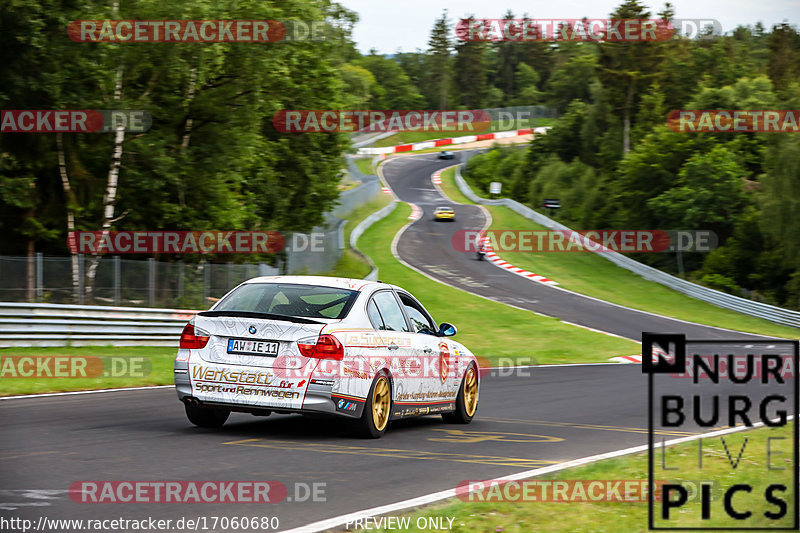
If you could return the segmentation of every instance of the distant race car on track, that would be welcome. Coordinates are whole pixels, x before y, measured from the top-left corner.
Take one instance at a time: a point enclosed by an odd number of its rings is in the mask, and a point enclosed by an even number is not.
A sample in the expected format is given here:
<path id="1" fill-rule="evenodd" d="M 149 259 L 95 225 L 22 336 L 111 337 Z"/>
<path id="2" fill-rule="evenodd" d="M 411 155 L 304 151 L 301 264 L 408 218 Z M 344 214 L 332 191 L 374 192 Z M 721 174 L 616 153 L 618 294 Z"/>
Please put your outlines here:
<path id="1" fill-rule="evenodd" d="M 451 151 L 445 151 L 447 150 L 439 152 L 438 158 L 441 159 L 455 159 L 455 153 Z"/>
<path id="2" fill-rule="evenodd" d="M 455 214 L 453 209 L 449 207 L 445 206 L 439 206 L 434 211 L 434 220 L 438 221 L 440 220 L 444 220 L 455 221 Z"/>
<path id="3" fill-rule="evenodd" d="M 233 289 L 208 311 L 198 313 L 184 328 L 174 367 L 176 389 L 190 422 L 203 427 L 221 427 L 232 411 L 268 415 L 273 412 L 329 415 L 351 419 L 360 435 L 376 439 L 386 431 L 389 421 L 419 415 L 440 414 L 446 423 L 470 423 L 477 409 L 479 389 L 479 370 L 477 358 L 461 344 L 447 338 L 456 334 L 456 327 L 446 322 L 438 326 L 423 306 L 403 288 L 379 282 L 315 276 L 278 276 L 253 278 Z"/>

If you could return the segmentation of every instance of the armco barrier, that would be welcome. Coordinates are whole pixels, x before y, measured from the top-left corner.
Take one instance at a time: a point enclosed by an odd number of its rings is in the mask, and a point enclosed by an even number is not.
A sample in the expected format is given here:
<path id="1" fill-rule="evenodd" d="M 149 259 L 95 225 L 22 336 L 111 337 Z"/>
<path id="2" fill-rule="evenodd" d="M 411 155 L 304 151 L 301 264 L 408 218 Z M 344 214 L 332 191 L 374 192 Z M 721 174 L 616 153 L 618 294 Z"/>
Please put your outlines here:
<path id="1" fill-rule="evenodd" d="M 177 348 L 181 331 L 187 322 L 198 311 L 151 308 L 73 305 L 37 303 L 0 302 L 0 348 L 13 347 L 104 346 L 167 346 Z M 389 214 L 395 206 L 394 202 L 360 222 L 351 234 L 350 242 L 353 249 L 364 257 L 373 268 L 365 279 L 377 280 L 377 269 L 370 259 L 359 252 L 355 246 L 356 241 L 370 225 Z M 353 203 L 363 203 L 380 191 L 380 184 L 376 176 L 367 177 L 361 187 L 364 192 L 350 193 L 359 196 Z M 337 229 L 340 239 L 344 220 L 339 222 Z"/>
<path id="2" fill-rule="evenodd" d="M 184 326 L 197 311 L 189 310 L 49 304 L 15 303 L 0 302 L 0 347 L 51 346 L 96 346 L 100 345 L 127 346 L 171 346 L 177 348 L 181 332 Z"/>
<path id="3" fill-rule="evenodd" d="M 477 141 L 490 140 L 515 137 L 534 133 L 539 134 L 546 134 L 551 127 L 538 127 L 481 134 L 429 140 L 416 143 L 385 147 L 363 147 L 358 149 L 358 155 L 376 155 L 397 153 L 428 149 L 437 147 L 469 143 Z"/>
<path id="4" fill-rule="evenodd" d="M 788 326 L 800 328 L 800 312 L 786 309 L 750 300 L 698 285 L 676 277 L 612 251 L 594 252 L 619 266 L 648 279 L 700 300 L 725 308 Z M 491 200 L 477 196 L 461 175 L 459 166 L 455 174 L 456 183 L 463 194 L 476 203 L 487 205 L 502 205 L 539 224 L 553 230 L 571 230 L 568 227 L 514 200 L 506 198 Z"/>
<path id="5" fill-rule="evenodd" d="M 356 244 L 359 237 L 373 224 L 389 215 L 394 209 L 398 202 L 394 201 L 373 214 L 371 214 L 354 228 L 350 235 L 350 245 L 351 249 L 367 261 L 371 267 L 371 271 L 364 279 L 372 281 L 377 281 L 378 277 L 378 268 L 370 258 L 358 250 Z"/>

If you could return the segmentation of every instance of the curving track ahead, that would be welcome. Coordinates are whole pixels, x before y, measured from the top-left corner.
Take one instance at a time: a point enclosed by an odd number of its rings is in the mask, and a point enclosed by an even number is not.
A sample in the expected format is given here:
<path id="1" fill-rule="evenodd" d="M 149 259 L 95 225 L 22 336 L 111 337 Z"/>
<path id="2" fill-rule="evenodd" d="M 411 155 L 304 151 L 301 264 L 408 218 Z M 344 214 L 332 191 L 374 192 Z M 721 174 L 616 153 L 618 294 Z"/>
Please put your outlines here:
<path id="1" fill-rule="evenodd" d="M 281 530 L 454 487 L 463 480 L 491 478 L 646 443 L 646 383 L 637 364 L 522 368 L 512 376 L 484 376 L 478 415 L 469 427 L 444 425 L 437 416 L 398 423 L 378 441 L 353 440 L 340 422 L 276 414 L 264 419 L 236 413 L 221 430 L 202 430 L 189 425 L 172 388 L 1 400 L 0 405 L 0 518 L 53 519 L 161 519 L 278 516 Z M 435 225 L 429 221 L 432 207 L 443 202 L 429 182 L 430 173 L 444 165 L 428 156 L 398 159 L 385 166 L 387 179 L 402 199 L 417 202 L 426 214 L 400 237 L 398 247 L 401 257 L 434 278 L 498 300 L 632 338 L 645 329 L 684 331 L 692 337 L 732 337 L 728 332 L 639 313 L 536 284 L 453 252 L 448 236 L 459 224 Z M 295 484 L 325 483 L 325 502 L 286 501 L 276 504 L 85 504 L 72 502 L 67 492 L 73 482 L 84 480 L 275 480 L 286 484 L 293 498 Z M 474 228 L 484 225 L 480 208 L 456 205 L 457 218 Z M 685 433 L 673 432 L 657 435 L 668 439 Z M 66 527 L 49 531 L 77 531 Z M 190 531 L 173 526 L 169 531 Z M 683 379 L 676 387 L 688 386 Z"/>
<path id="2" fill-rule="evenodd" d="M 473 253 L 458 252 L 450 242 L 456 231 L 462 229 L 482 230 L 487 221 L 482 208 L 474 205 L 455 204 L 440 194 L 432 185 L 431 176 L 435 171 L 452 165 L 452 162 L 438 160 L 436 154 L 396 157 L 383 165 L 383 176 L 400 200 L 416 204 L 422 211 L 422 217 L 409 226 L 396 242 L 396 252 L 403 261 L 435 280 L 500 302 L 559 318 L 565 321 L 639 341 L 643 331 L 684 333 L 691 339 L 754 339 L 760 336 L 673 319 L 620 306 L 565 290 L 535 282 L 496 267 L 488 262 L 476 261 Z M 433 221 L 433 210 L 440 205 L 451 205 L 456 213 L 456 223 L 442 223 Z M 548 272 L 535 272 L 546 276 Z"/>

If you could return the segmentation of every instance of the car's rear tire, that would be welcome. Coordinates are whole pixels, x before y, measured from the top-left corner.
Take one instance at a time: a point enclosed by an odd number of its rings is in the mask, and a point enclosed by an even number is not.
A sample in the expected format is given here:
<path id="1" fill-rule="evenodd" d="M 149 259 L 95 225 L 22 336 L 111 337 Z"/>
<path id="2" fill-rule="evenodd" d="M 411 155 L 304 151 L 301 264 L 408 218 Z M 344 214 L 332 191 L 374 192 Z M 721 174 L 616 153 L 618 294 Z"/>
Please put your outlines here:
<path id="1" fill-rule="evenodd" d="M 191 423 L 197 426 L 207 428 L 217 428 L 222 427 L 230 415 L 230 411 L 225 409 L 202 407 L 186 403 L 185 408 L 187 417 Z"/>
<path id="2" fill-rule="evenodd" d="M 456 399 L 456 407 L 454 412 L 442 414 L 442 418 L 446 423 L 462 424 L 466 424 L 470 423 L 474 416 L 477 409 L 478 399 L 478 373 L 474 364 L 471 364 L 465 373 Z"/>
<path id="3" fill-rule="evenodd" d="M 357 433 L 364 438 L 380 438 L 385 432 L 388 426 L 391 413 L 392 402 L 391 395 L 391 382 L 385 373 L 380 373 L 374 379 L 361 416 L 357 425 Z"/>

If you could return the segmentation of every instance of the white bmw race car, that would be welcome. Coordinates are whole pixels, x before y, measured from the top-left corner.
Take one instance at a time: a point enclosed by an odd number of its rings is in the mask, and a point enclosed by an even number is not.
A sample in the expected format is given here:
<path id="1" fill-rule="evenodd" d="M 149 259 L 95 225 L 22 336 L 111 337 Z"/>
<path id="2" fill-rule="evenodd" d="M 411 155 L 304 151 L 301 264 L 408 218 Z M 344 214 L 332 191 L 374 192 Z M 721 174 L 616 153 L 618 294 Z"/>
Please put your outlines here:
<path id="1" fill-rule="evenodd" d="M 479 390 L 479 370 L 477 358 L 461 344 L 450 339 L 457 329 L 447 322 L 438 326 L 420 303 L 407 291 L 389 284 L 362 280 L 311 276 L 275 276 L 250 279 L 233 289 L 208 311 L 198 313 L 183 329 L 174 368 L 176 390 L 191 423 L 204 427 L 221 427 L 232 411 L 264 415 L 275 413 L 327 414 L 352 419 L 363 436 L 377 438 L 385 432 L 389 421 L 417 415 L 440 414 L 447 423 L 470 423 L 477 409 Z"/>

